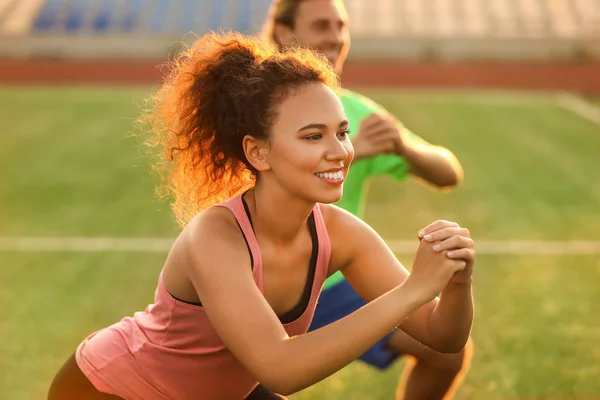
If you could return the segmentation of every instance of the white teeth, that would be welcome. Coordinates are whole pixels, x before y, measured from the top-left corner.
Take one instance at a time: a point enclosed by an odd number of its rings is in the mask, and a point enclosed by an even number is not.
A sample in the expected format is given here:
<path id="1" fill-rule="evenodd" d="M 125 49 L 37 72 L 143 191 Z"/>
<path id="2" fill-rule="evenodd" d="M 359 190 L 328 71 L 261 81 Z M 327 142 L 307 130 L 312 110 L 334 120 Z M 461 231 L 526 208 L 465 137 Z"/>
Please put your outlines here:
<path id="1" fill-rule="evenodd" d="M 329 172 L 323 173 L 317 173 L 316 176 L 320 177 L 320 178 L 336 180 L 344 178 L 343 177 L 343 173 L 342 171 L 338 171 L 334 173 Z"/>

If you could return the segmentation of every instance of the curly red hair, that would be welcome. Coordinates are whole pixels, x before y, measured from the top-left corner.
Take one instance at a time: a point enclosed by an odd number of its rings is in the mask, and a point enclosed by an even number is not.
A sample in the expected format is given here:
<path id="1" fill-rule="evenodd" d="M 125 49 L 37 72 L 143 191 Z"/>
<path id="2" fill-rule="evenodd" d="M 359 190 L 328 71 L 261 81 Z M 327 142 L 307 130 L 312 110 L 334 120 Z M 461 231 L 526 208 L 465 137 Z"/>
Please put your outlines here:
<path id="1" fill-rule="evenodd" d="M 339 84 L 337 76 L 323 57 L 306 49 L 297 48 L 283 54 L 264 39 L 234 33 L 220 34 L 212 33 L 204 36 L 180 53 L 170 65 L 170 70 L 162 86 L 149 100 L 149 107 L 137 121 L 154 136 L 146 142 L 150 149 L 160 149 L 154 168 L 163 179 L 159 194 L 172 196 L 172 208 L 179 224 L 184 225 L 199 211 L 239 194 L 254 184 L 256 172 L 247 160 L 242 147 L 242 140 L 245 135 L 268 140 L 272 126 L 277 116 L 277 106 L 293 89 L 305 84 L 321 82 L 338 92 Z"/>

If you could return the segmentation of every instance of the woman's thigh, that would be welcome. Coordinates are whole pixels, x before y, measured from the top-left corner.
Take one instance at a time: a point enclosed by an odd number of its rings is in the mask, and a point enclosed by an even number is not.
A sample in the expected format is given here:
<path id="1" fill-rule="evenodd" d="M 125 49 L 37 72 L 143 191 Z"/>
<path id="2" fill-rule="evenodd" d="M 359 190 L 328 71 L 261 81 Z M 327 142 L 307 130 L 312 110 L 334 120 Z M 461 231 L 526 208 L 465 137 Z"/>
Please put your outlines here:
<path id="1" fill-rule="evenodd" d="M 76 362 L 75 353 L 65 362 L 55 377 L 52 383 L 49 391 L 48 400 L 78 400 L 82 399 L 93 400 L 125 400 L 120 397 L 104 393 L 98 391 L 80 369 Z"/>

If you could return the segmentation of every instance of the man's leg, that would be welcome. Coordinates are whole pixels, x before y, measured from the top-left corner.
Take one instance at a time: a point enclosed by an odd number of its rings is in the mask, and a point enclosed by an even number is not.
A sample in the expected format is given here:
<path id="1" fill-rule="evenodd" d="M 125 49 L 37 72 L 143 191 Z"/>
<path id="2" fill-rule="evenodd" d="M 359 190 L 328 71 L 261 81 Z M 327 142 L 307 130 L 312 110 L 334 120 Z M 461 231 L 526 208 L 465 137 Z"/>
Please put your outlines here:
<path id="1" fill-rule="evenodd" d="M 470 339 L 463 352 L 455 354 L 441 354 L 425 346 L 417 341 L 400 329 L 396 329 L 360 356 L 359 360 L 383 371 L 393 364 L 395 360 L 403 355 L 412 356 L 401 379 L 397 393 L 397 398 L 406 400 L 417 399 L 450 399 L 458 387 L 469 367 L 472 355 L 472 344 Z M 359 309 L 366 304 L 354 290 L 348 282 L 344 280 L 338 284 L 323 291 L 320 297 L 310 330 L 314 330 L 340 319 Z"/>
<path id="2" fill-rule="evenodd" d="M 405 400 L 420 399 L 452 399 L 469 369 L 473 353 L 473 344 L 470 337 L 464 350 L 455 354 L 443 354 L 435 351 L 417 341 L 400 329 L 398 329 L 388 338 L 387 347 L 397 353 L 410 356 L 400 381 L 396 394 L 396 398 Z"/>

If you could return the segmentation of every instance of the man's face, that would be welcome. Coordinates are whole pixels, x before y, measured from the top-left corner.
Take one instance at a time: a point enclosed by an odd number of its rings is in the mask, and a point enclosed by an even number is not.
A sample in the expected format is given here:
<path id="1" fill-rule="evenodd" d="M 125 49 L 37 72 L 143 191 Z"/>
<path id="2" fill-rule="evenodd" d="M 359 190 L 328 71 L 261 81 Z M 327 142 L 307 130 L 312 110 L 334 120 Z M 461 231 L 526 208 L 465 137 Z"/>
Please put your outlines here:
<path id="1" fill-rule="evenodd" d="M 341 0 L 305 0 L 299 4 L 293 30 L 285 27 L 278 26 L 278 34 L 280 42 L 284 47 L 297 43 L 307 46 L 324 54 L 339 74 L 342 69 L 350 47 L 350 35 L 348 25 L 348 16 Z"/>

